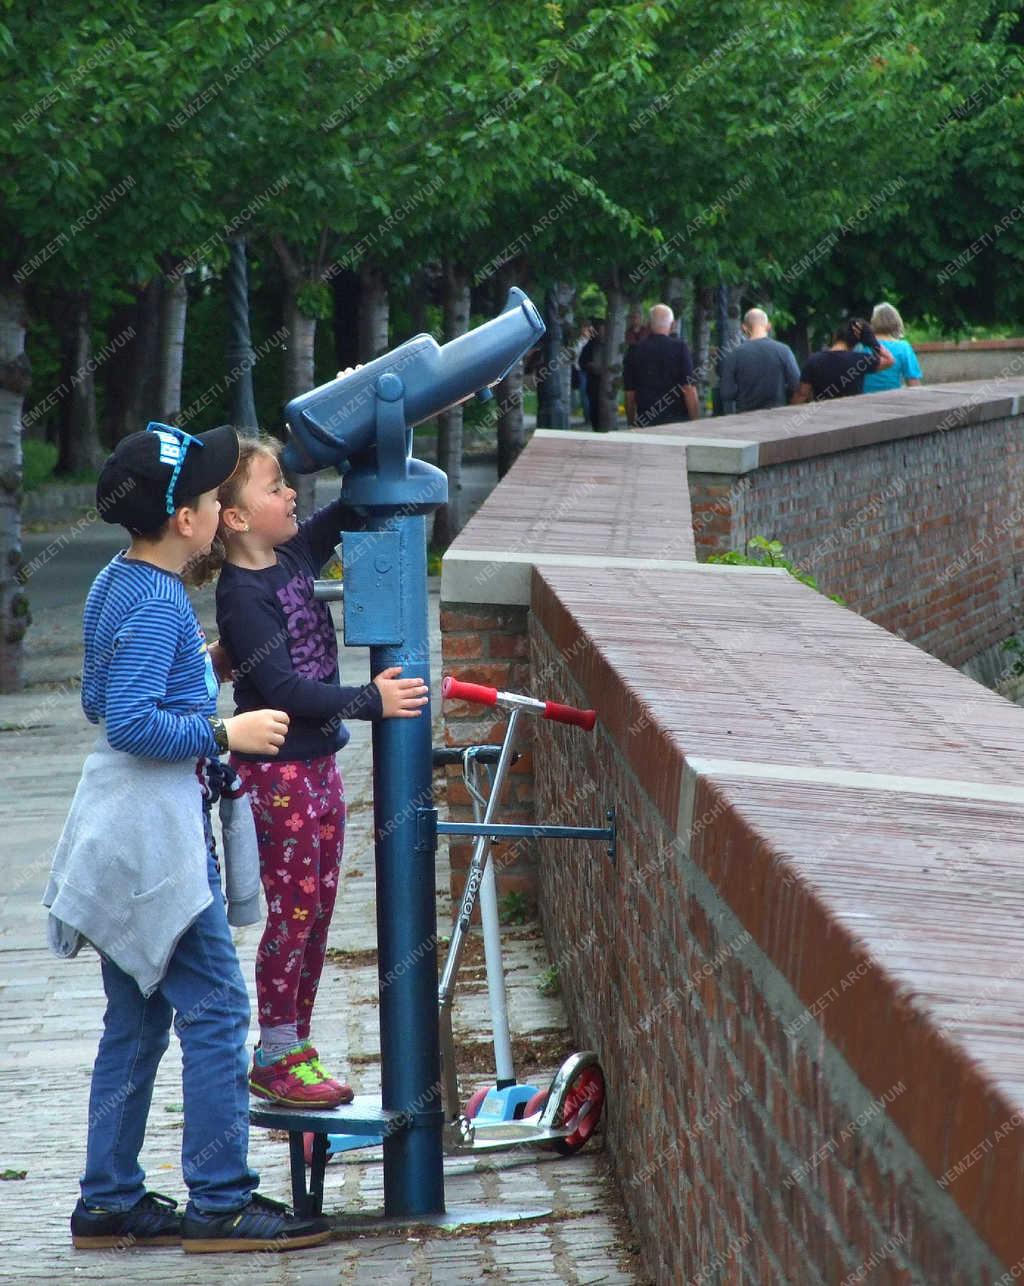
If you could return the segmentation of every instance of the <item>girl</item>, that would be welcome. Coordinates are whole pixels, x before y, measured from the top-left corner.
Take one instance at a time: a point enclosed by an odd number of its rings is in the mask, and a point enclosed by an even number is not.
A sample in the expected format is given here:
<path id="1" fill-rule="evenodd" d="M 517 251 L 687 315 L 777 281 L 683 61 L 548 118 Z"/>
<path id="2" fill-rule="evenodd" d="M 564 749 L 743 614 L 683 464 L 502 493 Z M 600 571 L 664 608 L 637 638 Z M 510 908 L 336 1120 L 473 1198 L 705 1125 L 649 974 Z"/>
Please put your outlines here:
<path id="1" fill-rule="evenodd" d="M 327 1075 L 309 1038 L 312 1011 L 325 957 L 328 930 L 336 896 L 345 829 L 345 799 L 334 755 L 350 738 L 343 719 L 418 718 L 428 696 L 422 679 L 401 679 L 399 667 L 388 668 L 362 687 L 339 687 L 337 642 L 328 607 L 313 597 L 313 582 L 335 547 L 339 530 L 363 525 L 339 499 L 300 524 L 296 521 L 295 494 L 282 477 L 275 442 L 242 439 L 237 470 L 220 489 L 220 537 L 224 558 L 216 593 L 219 638 L 234 663 L 234 699 L 239 713 L 271 704 L 289 714 L 288 735 L 275 758 L 239 753 L 230 758 L 248 790 L 256 823 L 262 880 L 268 904 L 268 920 L 256 957 L 256 987 L 260 1036 L 248 1082 L 253 1095 L 288 1105 L 328 1108 L 352 1101 L 351 1087 Z"/>

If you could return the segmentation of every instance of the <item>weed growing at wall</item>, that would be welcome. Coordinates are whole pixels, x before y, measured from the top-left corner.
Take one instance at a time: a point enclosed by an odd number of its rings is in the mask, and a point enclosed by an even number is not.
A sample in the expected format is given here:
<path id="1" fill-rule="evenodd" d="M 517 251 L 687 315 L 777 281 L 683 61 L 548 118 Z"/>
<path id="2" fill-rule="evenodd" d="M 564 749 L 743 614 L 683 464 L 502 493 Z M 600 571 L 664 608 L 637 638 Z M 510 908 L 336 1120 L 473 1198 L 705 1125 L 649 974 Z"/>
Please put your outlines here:
<path id="1" fill-rule="evenodd" d="M 749 554 L 737 550 L 709 556 L 708 562 L 728 565 L 761 566 L 777 567 L 785 570 L 801 583 L 806 585 L 818 592 L 822 592 L 814 576 L 798 567 L 784 556 L 783 545 L 779 541 L 760 536 L 750 538 L 746 545 L 755 551 Z M 839 604 L 846 604 L 841 595 L 827 595 L 833 601 Z"/>

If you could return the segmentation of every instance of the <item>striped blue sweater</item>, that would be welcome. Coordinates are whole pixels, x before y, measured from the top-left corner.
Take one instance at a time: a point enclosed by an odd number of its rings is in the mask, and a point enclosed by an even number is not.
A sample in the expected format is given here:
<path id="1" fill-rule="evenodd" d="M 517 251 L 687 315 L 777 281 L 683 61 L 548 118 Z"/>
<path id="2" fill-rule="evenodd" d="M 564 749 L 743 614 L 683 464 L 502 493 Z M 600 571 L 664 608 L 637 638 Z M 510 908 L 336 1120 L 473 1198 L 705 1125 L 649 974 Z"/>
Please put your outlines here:
<path id="1" fill-rule="evenodd" d="M 125 559 L 120 553 L 96 577 L 87 599 L 83 618 L 84 654 L 81 697 L 84 713 L 91 723 L 105 722 L 106 737 L 112 748 L 147 758 L 178 760 L 218 754 L 208 716 L 215 713 L 218 686 L 202 631 L 180 577 L 142 561 Z"/>

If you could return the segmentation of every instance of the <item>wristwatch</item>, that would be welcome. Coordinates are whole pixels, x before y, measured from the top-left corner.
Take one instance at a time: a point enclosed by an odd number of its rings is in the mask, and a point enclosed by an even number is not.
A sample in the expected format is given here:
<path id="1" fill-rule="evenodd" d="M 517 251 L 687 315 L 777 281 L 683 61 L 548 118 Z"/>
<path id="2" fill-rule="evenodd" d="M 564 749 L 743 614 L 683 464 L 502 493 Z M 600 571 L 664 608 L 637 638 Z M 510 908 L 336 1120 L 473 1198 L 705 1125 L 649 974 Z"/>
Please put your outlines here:
<path id="1" fill-rule="evenodd" d="M 217 716 L 212 716 L 207 718 L 212 730 L 218 754 L 226 753 L 229 749 L 228 736 L 224 720 Z"/>

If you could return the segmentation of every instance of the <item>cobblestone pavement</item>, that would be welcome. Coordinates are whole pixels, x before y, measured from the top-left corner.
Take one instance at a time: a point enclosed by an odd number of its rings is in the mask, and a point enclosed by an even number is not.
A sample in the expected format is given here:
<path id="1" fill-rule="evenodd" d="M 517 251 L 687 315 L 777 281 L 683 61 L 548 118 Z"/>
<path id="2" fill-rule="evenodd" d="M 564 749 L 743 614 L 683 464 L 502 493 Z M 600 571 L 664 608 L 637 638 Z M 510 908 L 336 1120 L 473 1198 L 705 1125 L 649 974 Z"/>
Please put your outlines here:
<path id="1" fill-rule="evenodd" d="M 72 962 L 59 962 L 45 950 L 41 894 L 53 849 L 93 734 L 80 712 L 76 683 L 81 605 L 91 576 L 117 546 L 116 533 L 99 526 L 85 530 L 38 565 L 29 584 L 37 621 L 29 635 L 28 690 L 0 700 L 0 831 L 4 878 L 0 898 L 0 1171 L 28 1171 L 25 1180 L 0 1182 L 0 1281 L 171 1283 L 375 1283 L 379 1286 L 449 1286 L 468 1282 L 587 1283 L 620 1286 L 644 1281 L 632 1264 L 632 1236 L 622 1217 L 600 1136 L 574 1159 L 529 1152 L 504 1154 L 485 1164 L 461 1157 L 446 1161 L 446 1195 L 450 1207 L 553 1208 L 553 1215 L 538 1221 L 444 1231 L 422 1230 L 342 1237 L 324 1247 L 281 1255 L 184 1256 L 177 1248 L 122 1252 L 74 1252 L 67 1229 L 83 1155 L 89 1076 L 100 1028 L 103 999 L 96 956 L 88 949 Z M 365 954 L 375 943 L 371 789 L 368 728 L 356 722 L 351 743 L 340 758 L 350 807 L 344 885 L 330 939 L 336 957 L 328 962 L 318 1002 L 317 1040 L 328 1066 L 346 1070 L 358 1094 L 379 1092 L 376 969 Z M 560 999 L 540 996 L 535 985 L 549 961 L 538 933 L 521 928 L 508 935 L 507 963 L 512 1031 L 535 1040 L 546 1061 L 528 1078 L 545 1086 L 562 1056 L 573 1049 Z M 159 1071 L 143 1162 L 151 1186 L 183 1201 L 186 1195 L 180 1173 L 180 1050 L 174 1040 Z M 380 1155 L 366 1151 L 329 1165 L 324 1211 L 338 1216 L 379 1211 L 383 1205 Z M 289 1200 L 287 1145 L 263 1130 L 253 1129 L 251 1155 L 267 1196 Z M 457 1032 L 464 1041 L 487 1038 L 487 992 L 478 970 L 470 970 L 471 982 L 458 993 Z M 256 927 L 235 932 L 244 973 L 251 979 L 258 933 Z M 442 850 L 438 865 L 439 927 L 450 915 Z M 56 532 L 27 538 L 28 560 L 52 550 Z M 213 625 L 209 592 L 198 596 L 203 624 Z M 364 657 L 350 652 L 345 662 L 346 675 L 358 674 Z M 483 1073 L 463 1078 L 466 1091 L 487 1080 Z M 431 596 L 436 636 L 437 588 Z"/>

